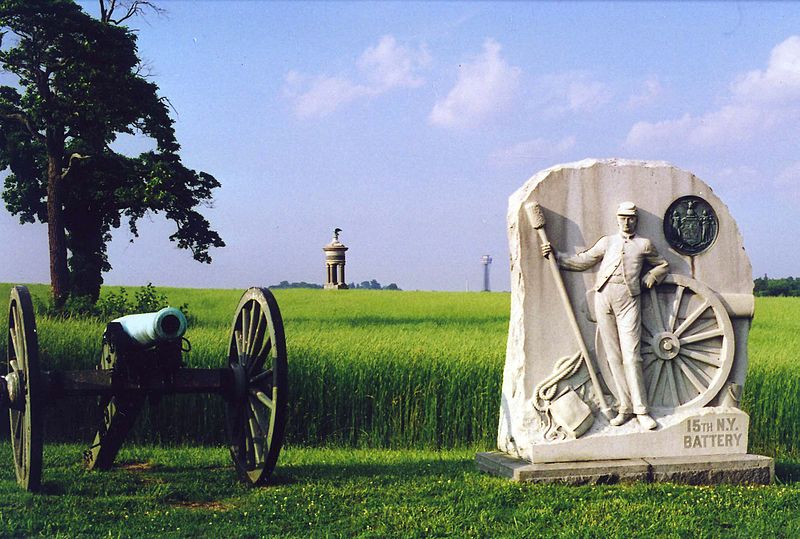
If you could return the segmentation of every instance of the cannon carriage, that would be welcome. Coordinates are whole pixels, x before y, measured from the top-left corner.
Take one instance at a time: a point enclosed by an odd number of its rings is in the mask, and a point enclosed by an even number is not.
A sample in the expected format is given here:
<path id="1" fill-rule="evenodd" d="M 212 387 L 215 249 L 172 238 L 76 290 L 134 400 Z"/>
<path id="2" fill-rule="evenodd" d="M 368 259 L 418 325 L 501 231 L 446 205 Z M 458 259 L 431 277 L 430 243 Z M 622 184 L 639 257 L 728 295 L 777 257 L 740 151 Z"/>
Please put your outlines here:
<path id="1" fill-rule="evenodd" d="M 95 370 L 46 371 L 40 364 L 35 316 L 30 294 L 24 286 L 15 286 L 10 293 L 6 375 L 0 377 L 0 407 L 9 409 L 11 442 L 17 481 L 24 490 L 36 491 L 41 483 L 45 408 L 60 398 L 74 396 L 94 396 L 98 398 L 102 419 L 91 445 L 83 454 L 88 469 L 109 469 L 147 398 L 157 401 L 162 395 L 202 393 L 217 394 L 225 400 L 226 426 L 231 456 L 239 477 L 248 484 L 259 485 L 267 481 L 275 467 L 281 447 L 286 417 L 288 370 L 283 324 L 277 302 L 266 288 L 251 288 L 245 291 L 235 312 L 226 356 L 220 358 L 220 368 L 189 368 L 184 366 L 183 355 L 189 349 L 184 334 L 188 323 L 179 309 L 167 308 L 158 312 L 125 316 L 109 323 L 104 331 L 101 358 Z"/>

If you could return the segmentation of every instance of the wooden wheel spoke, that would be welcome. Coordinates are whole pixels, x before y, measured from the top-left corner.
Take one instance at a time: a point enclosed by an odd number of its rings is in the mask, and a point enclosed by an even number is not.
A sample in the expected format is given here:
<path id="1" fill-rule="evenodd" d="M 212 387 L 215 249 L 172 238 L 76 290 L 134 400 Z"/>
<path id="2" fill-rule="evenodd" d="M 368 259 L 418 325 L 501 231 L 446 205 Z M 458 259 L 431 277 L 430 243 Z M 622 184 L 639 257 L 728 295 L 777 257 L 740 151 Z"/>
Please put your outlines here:
<path id="1" fill-rule="evenodd" d="M 234 330 L 234 341 L 237 353 L 237 360 L 242 357 L 244 353 L 244 349 L 242 341 L 242 334 L 241 330 Z"/>
<path id="2" fill-rule="evenodd" d="M 265 419 L 260 411 L 259 401 L 255 398 L 251 396 L 252 397 L 248 397 L 248 401 L 250 417 L 253 418 L 261 433 L 264 434 L 269 431 L 269 422 L 265 420 Z"/>
<path id="3" fill-rule="evenodd" d="M 15 418 L 13 430 L 13 437 L 16 439 L 20 439 L 22 435 L 22 431 L 23 415 L 20 411 L 15 413 Z"/>
<path id="4" fill-rule="evenodd" d="M 12 311 L 13 325 L 13 329 L 11 328 L 14 346 L 15 358 L 23 365 L 25 364 L 25 352 L 26 354 L 23 329 L 20 319 L 20 314 L 18 304 Z"/>
<path id="5" fill-rule="evenodd" d="M 257 385 L 264 380 L 272 378 L 273 374 L 273 369 L 267 369 L 254 376 L 249 379 L 249 385 Z"/>
<path id="6" fill-rule="evenodd" d="M 680 337 L 682 333 L 692 325 L 699 317 L 702 314 L 711 306 L 709 299 L 704 299 L 703 303 L 688 316 L 674 332 L 676 337 Z"/>
<path id="7" fill-rule="evenodd" d="M 251 437 L 251 441 L 253 449 L 253 463 L 256 467 L 264 463 L 264 437 L 256 418 L 251 411 L 248 421 L 248 424 Z"/>
<path id="8" fill-rule="evenodd" d="M 720 367 L 719 359 L 709 354 L 693 350 L 687 349 L 681 349 L 680 354 L 694 360 L 702 362 L 715 367 Z"/>
<path id="9" fill-rule="evenodd" d="M 249 325 L 247 333 L 246 353 L 250 356 L 252 356 L 254 347 L 254 342 L 262 319 L 258 302 L 253 301 L 250 311 L 249 318 Z"/>
<path id="10" fill-rule="evenodd" d="M 670 315 L 666 330 L 670 332 L 674 330 L 677 319 L 679 314 L 680 306 L 684 291 L 685 287 L 679 285 L 676 288 L 675 298 L 674 298 Z"/>
<path id="11" fill-rule="evenodd" d="M 640 354 L 642 355 L 651 354 L 653 353 L 653 349 L 652 345 L 646 344 L 648 345 L 642 345 L 640 349 Z"/>
<path id="12" fill-rule="evenodd" d="M 260 315 L 256 322 L 253 326 L 254 330 L 248 346 L 247 353 L 251 356 L 258 356 L 263 346 L 266 330 L 266 319 Z"/>
<path id="13" fill-rule="evenodd" d="M 664 324 L 657 292 L 655 287 L 651 287 L 649 292 L 651 303 L 651 308 L 653 312 L 654 316 L 654 320 L 658 327 L 659 332 L 664 330 Z"/>
<path id="14" fill-rule="evenodd" d="M 14 328 L 9 328 L 9 330 L 10 338 L 14 355 L 14 357 L 19 357 L 19 353 L 16 334 Z M 11 350 L 8 351 L 11 352 Z"/>
<path id="15" fill-rule="evenodd" d="M 648 401 L 653 402 L 664 362 L 662 361 L 657 361 L 654 370 L 654 372 L 650 380 L 650 384 L 648 390 Z"/>
<path id="16" fill-rule="evenodd" d="M 263 363 L 263 358 L 261 351 L 263 347 L 266 330 L 266 319 L 263 317 L 259 317 L 257 324 L 253 325 L 256 327 L 255 332 L 247 350 L 248 360 L 247 369 L 248 373 L 252 372 L 254 365 L 260 361 Z"/>
<path id="17" fill-rule="evenodd" d="M 678 339 L 681 346 L 718 337 L 720 337 L 724 335 L 722 328 L 717 328 L 717 329 L 700 333 L 695 333 L 691 335 Z"/>
<path id="18" fill-rule="evenodd" d="M 275 409 L 275 404 L 274 400 L 267 396 L 263 391 L 257 390 L 251 390 L 251 394 L 261 402 L 265 406 L 271 409 Z"/>
<path id="19" fill-rule="evenodd" d="M 249 335 L 251 323 L 250 317 L 251 313 L 250 310 L 245 307 L 242 311 L 241 314 L 242 321 L 240 337 L 241 341 L 241 352 L 246 354 L 247 348 Z"/>
<path id="20" fill-rule="evenodd" d="M 243 433 L 244 435 L 244 459 L 246 464 L 249 469 L 253 468 L 254 461 L 254 457 L 253 442 L 252 434 L 249 428 L 245 428 Z"/>
<path id="21" fill-rule="evenodd" d="M 266 328 L 265 330 L 265 336 L 266 338 L 258 352 L 257 357 L 264 358 L 268 357 L 272 350 L 272 341 L 271 336 L 266 335 Z"/>
<path id="22" fill-rule="evenodd" d="M 269 417 L 265 417 L 263 411 L 257 404 L 251 400 L 250 403 L 251 412 L 257 423 L 262 433 L 262 437 L 264 441 L 264 447 L 265 453 L 271 447 L 274 433 L 274 421 L 272 421 L 274 410 L 271 411 Z"/>
<path id="23" fill-rule="evenodd" d="M 708 388 L 697 377 L 687 363 L 683 361 L 680 357 L 674 359 L 679 366 L 685 377 L 694 387 L 699 394 L 703 392 Z"/>

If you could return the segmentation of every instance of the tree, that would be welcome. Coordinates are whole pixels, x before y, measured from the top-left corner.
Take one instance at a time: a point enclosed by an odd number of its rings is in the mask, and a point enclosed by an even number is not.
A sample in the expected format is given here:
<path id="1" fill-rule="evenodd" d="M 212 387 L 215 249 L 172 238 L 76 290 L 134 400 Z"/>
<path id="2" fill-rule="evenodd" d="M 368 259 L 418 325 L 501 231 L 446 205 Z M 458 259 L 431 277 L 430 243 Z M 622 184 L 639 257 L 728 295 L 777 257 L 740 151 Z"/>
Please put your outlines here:
<path id="1" fill-rule="evenodd" d="M 211 202 L 212 190 L 221 184 L 210 174 L 189 169 L 182 164 L 166 100 L 158 95 L 158 87 L 141 76 L 135 33 L 116 24 L 135 14 L 150 2 L 129 2 L 122 17 L 112 18 L 117 2 L 101 3 L 101 20 L 93 19 L 70 0 L 0 0 L 0 67 L 17 77 L 17 87 L 0 86 L 0 170 L 10 169 L 3 193 L 7 208 L 23 222 L 46 222 L 48 226 L 51 284 L 56 306 L 63 306 L 68 296 L 88 296 L 96 302 L 102 282 L 102 273 L 111 269 L 105 250 L 113 228 L 118 228 L 125 218 L 134 236 L 138 236 L 137 221 L 149 212 L 163 212 L 178 228 L 169 238 L 183 248 L 190 249 L 197 261 L 210 262 L 209 247 L 224 247 L 224 242 L 195 207 Z M 154 140 L 156 149 L 134 157 L 123 156 L 109 147 L 119 134 L 139 132 Z M 2 38 L 10 33 L 14 42 L 6 48 Z"/>

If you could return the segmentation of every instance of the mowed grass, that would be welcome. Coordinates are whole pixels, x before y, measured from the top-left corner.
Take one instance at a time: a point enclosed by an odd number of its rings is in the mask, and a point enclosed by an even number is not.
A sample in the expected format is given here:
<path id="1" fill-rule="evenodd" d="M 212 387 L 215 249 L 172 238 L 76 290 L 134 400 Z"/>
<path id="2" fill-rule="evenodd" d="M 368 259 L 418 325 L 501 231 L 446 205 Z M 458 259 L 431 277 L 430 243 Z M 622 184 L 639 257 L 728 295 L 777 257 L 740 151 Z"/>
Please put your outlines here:
<path id="1" fill-rule="evenodd" d="M 213 448 L 183 447 L 170 448 L 127 447 L 119 455 L 117 468 L 107 472 L 85 472 L 78 463 L 81 446 L 52 444 L 46 447 L 44 492 L 32 495 L 18 490 L 11 466 L 0 467 L 0 536 L 33 537 L 330 537 L 385 538 L 398 537 L 643 537 L 797 537 L 800 532 L 800 483 L 794 482 L 800 474 L 800 461 L 784 461 L 778 464 L 779 484 L 771 486 L 729 486 L 697 487 L 668 484 L 642 484 L 580 487 L 518 484 L 476 471 L 473 449 L 440 450 L 378 450 L 286 447 L 270 484 L 263 488 L 249 488 L 237 482 L 226 450 Z M 10 454 L 8 443 L 0 444 L 0 454 Z"/>
<path id="2" fill-rule="evenodd" d="M 493 447 L 496 434 L 509 313 L 508 293 L 485 293 L 274 290 L 285 322 L 290 368 L 288 441 L 293 444 L 359 447 L 413 448 Z M 750 449 L 769 455 L 800 455 L 800 370 L 795 367 L 796 350 L 800 349 L 800 298 L 756 298 L 756 316 L 750 335 L 750 365 L 742 406 L 751 416 Z M 168 444 L 219 444 L 225 442 L 222 401 L 212 396 L 183 396 L 163 399 L 160 405 L 146 410 L 130 440 Z M 193 367 L 216 367 L 225 364 L 231 324 L 242 290 L 176 289 L 162 289 L 176 306 L 188 302 L 192 321 L 187 335 L 193 346 L 185 361 Z M 38 320 L 43 369 L 93 369 L 97 362 L 104 323 L 84 319 L 54 320 L 39 316 Z M 50 440 L 90 441 L 98 420 L 93 399 L 76 399 L 63 402 L 48 414 L 47 432 Z M 49 290 L 43 285 L 30 287 L 35 297 L 44 298 Z"/>

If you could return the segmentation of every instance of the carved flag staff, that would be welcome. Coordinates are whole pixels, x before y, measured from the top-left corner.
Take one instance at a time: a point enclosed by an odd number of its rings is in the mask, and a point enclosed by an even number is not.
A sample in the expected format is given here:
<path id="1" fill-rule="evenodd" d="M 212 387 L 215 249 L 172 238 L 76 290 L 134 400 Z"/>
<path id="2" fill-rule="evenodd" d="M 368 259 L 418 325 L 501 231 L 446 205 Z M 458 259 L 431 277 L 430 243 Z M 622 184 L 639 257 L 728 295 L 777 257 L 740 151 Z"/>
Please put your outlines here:
<path id="1" fill-rule="evenodd" d="M 579 346 L 580 353 L 586 366 L 591 382 L 602 412 L 609 419 L 613 418 L 614 414 L 605 399 L 603 391 L 590 357 L 588 350 L 584 341 L 576 318 L 556 260 L 554 255 L 547 257 L 548 262 L 565 309 L 569 322 Z M 537 232 L 542 245 L 549 243 L 545 229 L 545 219 L 539 204 L 535 201 L 525 205 L 525 209 L 529 222 Z"/>

